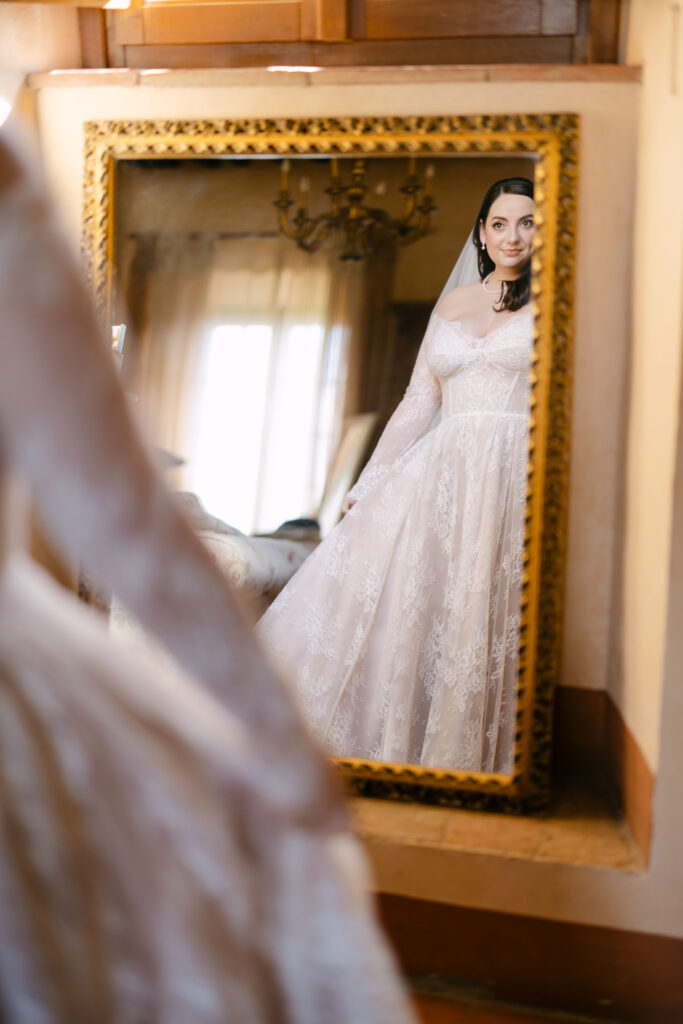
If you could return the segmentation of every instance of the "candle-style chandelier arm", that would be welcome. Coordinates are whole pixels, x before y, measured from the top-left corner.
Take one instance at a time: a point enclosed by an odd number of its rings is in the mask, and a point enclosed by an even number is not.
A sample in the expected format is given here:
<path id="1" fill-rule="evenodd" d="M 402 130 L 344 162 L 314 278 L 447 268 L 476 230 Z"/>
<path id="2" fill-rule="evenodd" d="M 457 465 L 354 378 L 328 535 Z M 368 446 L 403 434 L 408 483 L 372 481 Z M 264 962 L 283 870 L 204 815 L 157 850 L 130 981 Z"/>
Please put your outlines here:
<path id="1" fill-rule="evenodd" d="M 399 230 L 397 237 L 397 243 L 400 245 L 407 245 L 423 237 L 428 234 L 431 227 L 430 215 L 436 209 L 436 205 L 430 196 L 425 196 L 419 205 L 415 209 L 417 216 L 411 223 L 407 224 L 403 230 Z"/>
<path id="2" fill-rule="evenodd" d="M 423 187 L 421 182 L 416 172 L 416 162 L 414 156 L 409 159 L 409 167 L 408 176 L 404 184 L 399 190 L 406 196 L 402 218 L 402 223 L 406 224 L 410 222 L 416 210 L 417 204 L 417 199 Z"/>
<path id="3" fill-rule="evenodd" d="M 329 233 L 331 225 L 328 219 L 321 215 L 308 222 L 305 236 L 299 236 L 299 241 L 300 247 L 310 252 L 314 252 L 320 247 L 327 237 Z"/>
<path id="4" fill-rule="evenodd" d="M 416 171 L 416 163 L 415 158 L 410 158 L 408 177 L 401 190 L 406 196 L 402 221 L 402 226 L 398 229 L 397 242 L 402 245 L 410 244 L 427 234 L 430 226 L 430 215 L 436 208 L 431 192 L 432 183 L 434 176 L 434 168 L 432 164 L 427 165 L 424 176 L 424 184 L 420 179 Z"/>
<path id="5" fill-rule="evenodd" d="M 325 215 L 319 215 L 314 218 L 308 218 L 304 209 L 300 207 L 292 220 L 288 214 L 289 208 L 295 205 L 295 201 L 286 193 L 281 192 L 280 197 L 274 204 L 279 210 L 278 222 L 281 232 L 289 238 L 297 242 L 299 246 L 307 251 L 316 251 L 324 241 L 328 235 L 330 227 L 329 218 Z"/>
<path id="6" fill-rule="evenodd" d="M 340 175 L 338 157 L 331 157 L 330 184 L 324 191 L 330 198 L 330 212 L 310 217 L 308 213 L 308 194 L 311 184 L 307 177 L 300 178 L 298 207 L 289 189 L 290 160 L 282 162 L 279 198 L 273 203 L 279 210 L 278 220 L 281 232 L 296 242 L 299 247 L 310 252 L 315 252 L 334 231 L 342 238 L 340 258 L 344 260 L 359 260 L 369 253 L 382 237 L 393 236 L 399 245 L 407 245 L 428 233 L 430 226 L 430 216 L 436 206 L 431 196 L 431 186 L 434 170 L 431 164 L 427 166 L 423 182 L 417 172 L 415 157 L 410 159 L 408 175 L 400 191 L 406 196 L 401 217 L 393 219 L 385 209 L 364 204 L 368 188 L 365 182 L 365 159 L 354 159 L 351 166 L 351 181 L 345 184 Z M 384 194 L 384 184 L 380 183 L 375 189 L 377 195 Z M 297 207 L 293 215 L 289 212 L 292 206 Z"/>
<path id="7" fill-rule="evenodd" d="M 279 210 L 278 222 L 280 230 L 289 238 L 296 239 L 297 236 L 294 228 L 290 223 L 288 213 L 289 208 L 294 205 L 294 200 L 290 197 L 289 193 L 281 190 L 279 199 L 274 204 Z"/>

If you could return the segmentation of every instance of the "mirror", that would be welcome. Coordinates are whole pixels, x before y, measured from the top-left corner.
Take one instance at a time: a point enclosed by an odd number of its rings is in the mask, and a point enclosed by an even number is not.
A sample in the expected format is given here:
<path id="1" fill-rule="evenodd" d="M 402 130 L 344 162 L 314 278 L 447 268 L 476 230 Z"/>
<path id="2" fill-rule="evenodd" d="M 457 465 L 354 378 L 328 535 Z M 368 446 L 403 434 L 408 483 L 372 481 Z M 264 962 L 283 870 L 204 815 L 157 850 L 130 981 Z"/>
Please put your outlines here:
<path id="1" fill-rule="evenodd" d="M 230 578 L 264 611 L 298 568 L 302 570 L 258 628 L 276 663 L 297 631 L 306 640 L 308 656 L 284 652 L 304 714 L 358 792 L 520 811 L 538 809 L 547 798 L 551 698 L 559 644 L 566 476 L 576 120 L 553 117 L 314 122 L 90 124 L 87 136 L 85 238 L 95 293 L 108 324 L 126 323 L 121 378 L 184 506 Z M 338 528 L 342 499 L 405 391 L 435 304 L 472 227 L 484 194 L 495 180 L 519 176 L 534 179 L 536 201 L 530 302 L 482 337 L 445 316 L 430 325 L 440 357 L 457 350 L 485 404 L 453 419 L 447 391 L 466 374 L 444 370 L 442 419 L 410 438 L 408 470 L 360 498 Z M 363 188 L 362 206 L 384 211 L 362 258 L 353 232 L 334 231 L 310 253 L 281 231 L 281 215 L 291 235 L 305 216 L 322 219 L 354 184 Z M 488 489 L 473 507 L 465 494 L 472 457 Z M 406 239 L 411 188 L 422 206 L 409 221 L 420 237 Z M 501 428 L 500 403 L 511 382 L 517 394 Z M 380 618 L 368 637 L 362 623 L 376 615 Z M 484 475 L 477 445 L 487 451 Z M 437 547 L 425 555 L 427 533 Z"/>

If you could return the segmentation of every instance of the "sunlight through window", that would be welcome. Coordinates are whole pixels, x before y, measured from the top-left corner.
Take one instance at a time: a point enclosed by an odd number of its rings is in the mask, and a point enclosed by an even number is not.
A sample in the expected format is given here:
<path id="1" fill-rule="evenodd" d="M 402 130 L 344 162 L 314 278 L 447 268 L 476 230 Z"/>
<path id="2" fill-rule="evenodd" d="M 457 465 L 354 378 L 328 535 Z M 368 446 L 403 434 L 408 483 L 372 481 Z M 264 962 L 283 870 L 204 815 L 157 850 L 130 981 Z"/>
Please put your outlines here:
<path id="1" fill-rule="evenodd" d="M 329 396 L 323 382 L 324 329 L 321 324 L 292 325 L 280 333 L 277 345 L 271 325 L 222 324 L 213 328 L 207 337 L 189 446 L 188 483 L 210 512 L 246 533 L 272 531 L 285 520 L 314 514 L 322 491 L 331 442 Z"/>
<path id="2" fill-rule="evenodd" d="M 196 424 L 189 467 L 192 488 L 211 512 L 244 532 L 250 532 L 254 518 L 265 411 L 273 329 L 268 325 L 219 325 L 212 330 L 207 340 L 197 397 Z"/>
<path id="3" fill-rule="evenodd" d="M 316 513 L 311 506 L 313 462 L 316 444 L 318 397 L 323 331 L 321 325 L 296 325 L 287 332 L 277 354 L 276 385 L 273 389 L 271 439 L 266 456 L 263 476 L 264 486 L 259 509 L 259 520 L 265 524 L 279 525 L 283 520 Z"/>

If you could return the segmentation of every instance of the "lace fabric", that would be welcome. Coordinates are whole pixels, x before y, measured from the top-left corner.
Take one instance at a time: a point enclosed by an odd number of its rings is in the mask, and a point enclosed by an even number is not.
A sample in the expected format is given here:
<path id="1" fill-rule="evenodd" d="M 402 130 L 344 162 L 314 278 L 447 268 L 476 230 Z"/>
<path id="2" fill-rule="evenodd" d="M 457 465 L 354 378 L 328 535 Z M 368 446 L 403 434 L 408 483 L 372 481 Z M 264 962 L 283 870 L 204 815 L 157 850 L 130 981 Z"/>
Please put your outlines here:
<path id="1" fill-rule="evenodd" d="M 428 346 L 440 322 L 433 316 L 421 346 L 411 378 L 403 399 L 387 424 L 371 457 L 349 495 L 356 501 L 375 487 L 377 483 L 385 477 L 401 454 L 406 451 L 421 433 L 427 429 L 441 405 L 441 387 L 439 379 L 432 371 L 428 358 Z"/>
<path id="2" fill-rule="evenodd" d="M 527 311 L 508 318 L 483 339 L 466 334 L 459 323 L 433 316 L 404 398 L 389 422 L 372 457 L 352 492 L 357 504 L 312 555 L 258 624 L 258 633 L 290 685 L 313 732 L 331 754 L 460 770 L 509 772 L 512 765 L 528 439 L 529 365 L 533 316 Z"/>

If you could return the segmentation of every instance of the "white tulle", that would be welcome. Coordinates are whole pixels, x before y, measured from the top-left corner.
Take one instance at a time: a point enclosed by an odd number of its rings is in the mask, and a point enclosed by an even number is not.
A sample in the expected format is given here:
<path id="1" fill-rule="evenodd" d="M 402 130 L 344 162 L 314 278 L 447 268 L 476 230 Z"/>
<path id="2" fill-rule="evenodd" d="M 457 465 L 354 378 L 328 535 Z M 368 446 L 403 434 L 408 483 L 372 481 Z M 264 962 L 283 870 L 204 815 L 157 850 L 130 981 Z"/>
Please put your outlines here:
<path id="1" fill-rule="evenodd" d="M 351 493 L 357 504 L 308 560 L 259 623 L 258 632 L 277 667 L 289 679 L 309 725 L 331 754 L 462 770 L 508 772 L 512 765 L 528 437 L 529 364 L 533 317 L 527 310 L 508 317 L 483 339 L 466 334 L 458 323 L 433 316 L 405 396 L 388 424 L 371 459 Z"/>

